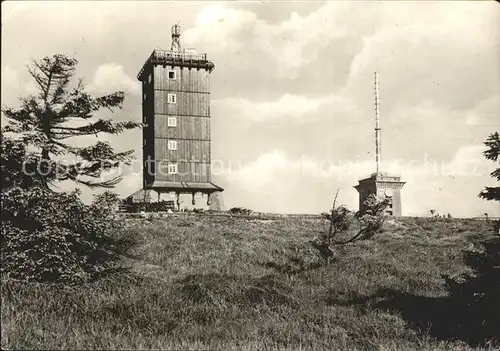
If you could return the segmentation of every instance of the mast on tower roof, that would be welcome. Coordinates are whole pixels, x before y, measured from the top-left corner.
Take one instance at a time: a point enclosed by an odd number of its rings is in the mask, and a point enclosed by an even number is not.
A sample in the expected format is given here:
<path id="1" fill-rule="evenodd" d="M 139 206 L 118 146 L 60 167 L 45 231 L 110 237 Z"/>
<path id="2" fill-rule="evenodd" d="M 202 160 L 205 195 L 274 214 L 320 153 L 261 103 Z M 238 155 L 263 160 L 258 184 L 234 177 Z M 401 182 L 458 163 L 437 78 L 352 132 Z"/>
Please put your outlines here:
<path id="1" fill-rule="evenodd" d="M 178 23 L 173 26 L 172 25 L 171 32 L 172 39 L 171 50 L 174 51 L 181 51 L 180 38 L 181 32 L 181 28 L 179 23 Z"/>

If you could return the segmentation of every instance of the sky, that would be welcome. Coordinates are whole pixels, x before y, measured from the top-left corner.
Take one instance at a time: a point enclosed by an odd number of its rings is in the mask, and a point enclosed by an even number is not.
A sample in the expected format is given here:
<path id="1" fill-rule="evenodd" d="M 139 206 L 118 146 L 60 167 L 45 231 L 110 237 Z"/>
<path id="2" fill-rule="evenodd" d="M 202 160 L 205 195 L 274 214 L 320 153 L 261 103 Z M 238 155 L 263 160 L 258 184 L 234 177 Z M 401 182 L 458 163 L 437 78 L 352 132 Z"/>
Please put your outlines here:
<path id="1" fill-rule="evenodd" d="M 136 75 L 154 48 L 170 49 L 170 27 L 178 21 L 182 27 L 181 46 L 206 53 L 216 66 L 211 75 L 212 174 L 214 182 L 224 188 L 222 200 L 226 208 L 238 206 L 260 211 L 283 213 L 317 213 L 329 210 L 335 191 L 339 189 L 339 203 L 357 210 L 358 196 L 354 187 L 358 180 L 374 172 L 374 71 L 379 72 L 382 139 L 382 170 L 402 177 L 406 183 L 402 190 L 402 211 L 405 216 L 424 216 L 431 210 L 456 217 L 500 216 L 500 203 L 479 199 L 477 195 L 485 185 L 496 186 L 489 174 L 498 164 L 485 160 L 482 153 L 487 135 L 500 130 L 500 7 L 496 2 L 405 2 L 272 2 L 62 1 L 8 1 L 2 3 L 2 68 L 1 90 L 2 106 L 17 106 L 17 97 L 32 94 L 36 88 L 25 69 L 30 60 L 61 53 L 78 59 L 77 76 L 83 78 L 89 92 L 98 95 L 120 90 L 126 93 L 124 108 L 107 117 L 117 120 L 141 120 L 141 87 Z M 107 138 L 118 151 L 134 149 L 137 160 L 136 172 L 125 170 L 124 179 L 115 190 L 124 197 L 142 187 L 141 161 L 142 131 L 136 130 Z M 84 199 L 91 199 L 93 193 L 84 189 Z M 93 137 L 79 142 L 93 142 Z"/>

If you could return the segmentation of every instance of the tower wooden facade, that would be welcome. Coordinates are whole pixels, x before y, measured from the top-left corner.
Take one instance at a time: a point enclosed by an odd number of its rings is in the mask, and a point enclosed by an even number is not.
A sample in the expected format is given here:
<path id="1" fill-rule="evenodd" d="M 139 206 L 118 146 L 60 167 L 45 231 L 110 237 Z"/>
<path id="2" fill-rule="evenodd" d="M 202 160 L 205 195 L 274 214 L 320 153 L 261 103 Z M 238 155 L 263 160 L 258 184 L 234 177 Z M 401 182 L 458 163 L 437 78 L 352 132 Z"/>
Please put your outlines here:
<path id="1" fill-rule="evenodd" d="M 386 214 L 391 216 L 398 217 L 402 217 L 401 190 L 405 183 L 401 181 L 401 177 L 381 172 L 381 139 L 380 116 L 379 83 L 378 76 L 375 72 L 375 113 L 376 117 L 375 128 L 375 137 L 376 171 L 368 177 L 359 181 L 359 184 L 354 187 L 359 192 L 359 209 L 362 213 L 365 210 L 364 203 L 367 198 L 371 195 L 375 195 L 377 199 L 381 200 L 387 197 L 390 201 L 388 208 L 386 210 Z"/>
<path id="2" fill-rule="evenodd" d="M 161 193 L 169 193 L 176 196 L 179 205 L 179 194 L 191 194 L 193 206 L 195 203 L 195 193 L 207 194 L 207 203 L 210 199 L 210 194 L 224 190 L 211 182 L 210 91 L 210 74 L 214 69 L 214 64 L 208 60 L 206 54 L 184 49 L 180 47 L 180 26 L 175 24 L 172 28 L 172 45 L 170 50 L 155 49 L 147 60 L 138 74 L 138 79 L 142 84 L 143 146 L 143 189 L 156 191 L 159 199 Z"/>

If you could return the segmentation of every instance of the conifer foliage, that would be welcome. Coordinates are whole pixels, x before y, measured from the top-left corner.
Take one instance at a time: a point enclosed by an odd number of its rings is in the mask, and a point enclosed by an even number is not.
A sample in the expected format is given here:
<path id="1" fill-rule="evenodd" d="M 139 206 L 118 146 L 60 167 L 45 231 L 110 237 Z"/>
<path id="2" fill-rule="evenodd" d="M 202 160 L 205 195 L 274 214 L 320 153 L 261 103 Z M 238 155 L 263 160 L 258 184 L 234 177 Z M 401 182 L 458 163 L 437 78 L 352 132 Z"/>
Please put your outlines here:
<path id="1" fill-rule="evenodd" d="M 496 133 L 491 134 L 484 143 L 487 148 L 483 153 L 485 158 L 498 164 L 500 163 L 500 136 L 498 132 L 494 132 Z M 493 200 L 500 201 L 500 187 L 486 187 L 479 195 L 479 197 L 488 200 Z M 494 170 L 490 175 L 500 183 L 500 167 Z"/>
<path id="2" fill-rule="evenodd" d="M 100 187 L 111 188 L 121 180 L 121 174 L 106 180 L 101 179 L 103 174 L 131 161 L 133 151 L 115 152 L 108 142 L 98 141 L 94 144 L 82 147 L 72 146 L 68 141 L 75 137 L 104 134 L 119 134 L 126 130 L 137 128 L 141 124 L 133 121 L 116 122 L 94 116 L 103 108 L 112 111 L 122 108 L 125 94 L 121 91 L 98 97 L 94 97 L 87 93 L 81 78 L 72 89 L 71 86 L 78 61 L 60 54 L 34 61 L 27 69 L 37 85 L 38 91 L 37 95 L 20 98 L 21 106 L 17 108 L 3 108 L 2 112 L 9 121 L 3 132 L 12 132 L 26 145 L 37 151 L 32 155 L 38 158 L 38 181 L 46 188 L 55 181 L 71 180 L 90 187 Z M 59 162 L 61 156 L 71 156 L 76 162 Z"/>
<path id="3" fill-rule="evenodd" d="M 110 179 L 104 179 L 105 173 L 131 161 L 133 151 L 115 152 L 109 143 L 101 141 L 82 147 L 72 146 L 70 140 L 75 137 L 103 134 L 118 134 L 140 126 L 136 121 L 115 122 L 94 116 L 102 109 L 116 110 L 122 108 L 124 93 L 118 92 L 98 97 L 94 97 L 87 93 L 81 80 L 71 87 L 77 61 L 62 55 L 54 55 L 32 63 L 28 69 L 38 88 L 38 94 L 20 98 L 21 104 L 19 108 L 2 108 L 2 113 L 8 120 L 8 125 L 1 130 L 0 163 L 2 186 L 0 197 L 1 214 L 0 235 L 0 271 L 3 278 L 42 282 L 75 283 L 84 282 L 95 278 L 112 267 L 119 255 L 120 241 L 113 239 L 115 232 L 120 230 L 120 223 L 114 220 L 113 211 L 120 199 L 108 190 L 96 197 L 90 206 L 81 202 L 79 190 L 68 193 L 55 191 L 55 182 L 68 180 L 93 188 L 112 188 L 122 179 L 120 174 Z"/>

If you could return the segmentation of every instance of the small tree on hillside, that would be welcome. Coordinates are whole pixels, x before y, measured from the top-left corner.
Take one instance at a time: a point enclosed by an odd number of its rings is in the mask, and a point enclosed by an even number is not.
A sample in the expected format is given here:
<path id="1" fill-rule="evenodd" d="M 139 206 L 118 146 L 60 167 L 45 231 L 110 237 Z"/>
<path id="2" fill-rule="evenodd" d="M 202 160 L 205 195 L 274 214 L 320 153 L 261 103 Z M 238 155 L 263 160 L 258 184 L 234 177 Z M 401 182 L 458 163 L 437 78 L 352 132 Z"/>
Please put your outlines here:
<path id="1" fill-rule="evenodd" d="M 121 174 L 105 181 L 100 179 L 104 172 L 117 168 L 122 163 L 129 163 L 132 158 L 132 150 L 116 153 L 108 142 L 98 141 L 92 145 L 81 147 L 71 146 L 68 142 L 72 137 L 105 134 L 119 134 L 126 130 L 137 128 L 141 124 L 133 121 L 117 122 L 96 117 L 93 115 L 103 108 L 112 111 L 123 108 L 124 92 L 117 92 L 95 98 L 86 92 L 81 79 L 77 82 L 76 87 L 70 89 L 70 84 L 75 74 L 77 60 L 61 55 L 56 55 L 33 61 L 27 69 L 37 85 L 38 95 L 20 98 L 21 104 L 20 108 L 2 108 L 2 112 L 9 120 L 3 132 L 13 132 L 30 150 L 30 163 L 37 159 L 37 172 L 32 174 L 36 183 L 47 189 L 54 181 L 71 180 L 90 187 L 100 187 L 111 188 L 121 180 Z M 60 156 L 71 156 L 77 160 L 73 163 L 61 162 Z M 7 148 L 18 147 L 22 144 L 10 142 Z"/>
<path id="2" fill-rule="evenodd" d="M 356 241 L 370 238 L 378 232 L 382 227 L 386 217 L 385 211 L 390 201 L 387 197 L 380 201 L 372 194 L 365 199 L 364 204 L 364 211 L 359 211 L 355 213 L 351 212 L 344 206 L 335 206 L 337 194 L 334 201 L 332 210 L 328 213 L 322 213 L 323 217 L 329 221 L 329 232 L 324 236 L 323 241 L 328 245 L 332 242 L 338 244 L 344 244 Z M 357 223 L 355 234 L 349 239 L 345 241 L 335 241 L 334 239 L 338 234 L 349 231 L 353 225 L 353 223 Z"/>
<path id="3" fill-rule="evenodd" d="M 375 195 L 371 194 L 364 202 L 365 210 L 356 213 L 355 218 L 360 222 L 360 228 L 357 234 L 348 241 L 349 242 L 362 239 L 368 239 L 372 237 L 381 230 L 386 218 L 385 212 L 390 203 L 390 199 L 386 197 L 382 200 L 377 199 Z"/>
<path id="4" fill-rule="evenodd" d="M 361 240 L 366 240 L 371 238 L 380 231 L 386 218 L 385 211 L 390 201 L 387 197 L 381 201 L 377 199 L 375 195 L 368 196 L 364 203 L 364 211 L 359 211 L 355 213 L 351 212 L 344 206 L 340 206 L 336 207 L 337 192 L 330 213 L 322 213 L 323 217 L 329 221 L 329 229 L 327 233 L 311 242 L 312 246 L 319 250 L 320 255 L 325 259 L 325 263 L 328 264 L 329 259 L 334 255 L 330 248 L 330 244 L 341 245 L 346 244 Z M 352 227 L 356 227 L 354 232 L 348 240 L 339 240 L 335 238 L 340 234 L 348 232 Z"/>

